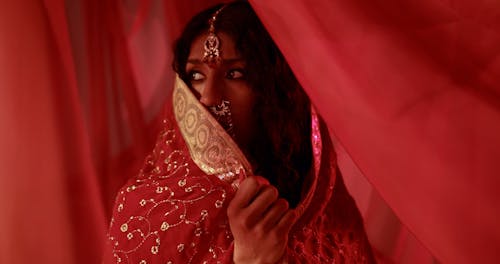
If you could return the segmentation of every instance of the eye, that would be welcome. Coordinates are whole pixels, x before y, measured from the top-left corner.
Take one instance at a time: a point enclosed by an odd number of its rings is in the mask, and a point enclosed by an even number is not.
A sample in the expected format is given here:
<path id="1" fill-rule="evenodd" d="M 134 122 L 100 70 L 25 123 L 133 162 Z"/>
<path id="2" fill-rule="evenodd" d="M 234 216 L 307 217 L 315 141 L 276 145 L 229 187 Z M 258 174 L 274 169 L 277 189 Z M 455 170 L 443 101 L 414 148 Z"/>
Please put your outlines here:
<path id="1" fill-rule="evenodd" d="M 244 70 L 242 69 L 232 69 L 228 71 L 226 75 L 226 78 L 231 79 L 244 79 L 245 77 Z"/>
<path id="2" fill-rule="evenodd" d="M 200 81 L 204 79 L 206 77 L 203 74 L 197 71 L 190 71 L 188 74 L 190 80 L 193 81 Z"/>

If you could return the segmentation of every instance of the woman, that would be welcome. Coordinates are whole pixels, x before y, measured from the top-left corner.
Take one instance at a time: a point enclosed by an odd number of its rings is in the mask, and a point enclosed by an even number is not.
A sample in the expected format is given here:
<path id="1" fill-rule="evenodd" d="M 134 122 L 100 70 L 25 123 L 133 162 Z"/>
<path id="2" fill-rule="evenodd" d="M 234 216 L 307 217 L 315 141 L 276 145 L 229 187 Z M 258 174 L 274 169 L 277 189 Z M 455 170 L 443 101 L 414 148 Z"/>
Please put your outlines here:
<path id="1" fill-rule="evenodd" d="M 160 134 L 155 148 L 137 177 L 124 186 L 118 194 L 109 233 L 109 247 L 106 263 L 320 263 L 372 263 L 373 259 L 358 210 L 345 188 L 337 166 L 328 133 L 282 55 L 247 2 L 236 2 L 208 9 L 195 16 L 188 24 L 175 46 L 174 70 L 179 74 L 173 92 L 172 106 L 165 120 L 164 131 Z"/>

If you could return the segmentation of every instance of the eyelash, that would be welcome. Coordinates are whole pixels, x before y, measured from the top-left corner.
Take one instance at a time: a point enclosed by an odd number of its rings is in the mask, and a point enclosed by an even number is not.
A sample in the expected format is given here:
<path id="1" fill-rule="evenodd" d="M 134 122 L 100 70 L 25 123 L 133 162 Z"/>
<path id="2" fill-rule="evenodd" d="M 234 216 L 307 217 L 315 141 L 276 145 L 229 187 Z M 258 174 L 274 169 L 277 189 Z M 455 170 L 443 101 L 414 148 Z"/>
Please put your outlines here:
<path id="1" fill-rule="evenodd" d="M 226 75 L 226 78 L 238 80 L 241 79 L 245 79 L 245 71 L 242 69 L 232 69 L 228 71 Z M 236 77 L 230 76 L 233 75 L 236 73 L 238 73 L 242 75 L 238 77 Z"/>
<path id="2" fill-rule="evenodd" d="M 246 78 L 244 69 L 230 69 L 226 74 L 225 76 L 227 79 L 234 80 L 241 80 Z M 192 70 L 188 72 L 188 74 L 189 80 L 192 82 L 202 81 L 205 77 L 202 73 L 196 70 Z M 242 76 L 235 77 L 233 76 L 239 73 Z M 195 78 L 195 74 L 196 76 L 198 74 L 202 76 L 202 77 Z"/>
<path id="3" fill-rule="evenodd" d="M 198 71 L 193 70 L 188 72 L 188 76 L 190 81 L 194 82 L 203 80 L 205 76 L 201 73 Z M 197 79 L 194 78 L 195 73 L 196 74 L 198 74 L 202 76 L 201 78 Z"/>

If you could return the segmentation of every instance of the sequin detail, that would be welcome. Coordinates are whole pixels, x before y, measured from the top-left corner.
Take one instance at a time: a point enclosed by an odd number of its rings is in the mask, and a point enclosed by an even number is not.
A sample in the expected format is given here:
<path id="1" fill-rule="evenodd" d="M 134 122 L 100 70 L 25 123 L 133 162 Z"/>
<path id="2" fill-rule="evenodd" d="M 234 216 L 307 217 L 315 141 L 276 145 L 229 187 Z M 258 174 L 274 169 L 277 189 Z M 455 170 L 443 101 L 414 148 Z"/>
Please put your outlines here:
<path id="1" fill-rule="evenodd" d="M 200 258 L 212 263 L 215 257 L 221 256 L 229 247 L 230 240 L 225 237 L 230 233 L 227 221 L 223 220 L 223 224 L 212 227 L 208 226 L 207 219 L 211 222 L 226 218 L 227 198 L 232 196 L 233 189 L 230 184 L 223 184 L 216 175 L 207 175 L 198 169 L 191 159 L 185 146 L 179 145 L 177 138 L 182 139 L 180 134 L 174 130 L 168 122 L 164 122 L 165 130 L 161 134 L 153 151 L 146 159 L 145 164 L 139 175 L 119 192 L 108 238 L 111 243 L 116 263 L 155 263 L 162 256 L 174 256 L 176 260 L 183 259 L 182 263 L 189 263 Z M 209 247 L 207 243 L 214 243 L 221 240 L 228 241 L 216 247 Z M 139 258 L 136 262 L 129 262 L 129 260 Z M 185 235 L 178 236 L 179 232 Z"/>

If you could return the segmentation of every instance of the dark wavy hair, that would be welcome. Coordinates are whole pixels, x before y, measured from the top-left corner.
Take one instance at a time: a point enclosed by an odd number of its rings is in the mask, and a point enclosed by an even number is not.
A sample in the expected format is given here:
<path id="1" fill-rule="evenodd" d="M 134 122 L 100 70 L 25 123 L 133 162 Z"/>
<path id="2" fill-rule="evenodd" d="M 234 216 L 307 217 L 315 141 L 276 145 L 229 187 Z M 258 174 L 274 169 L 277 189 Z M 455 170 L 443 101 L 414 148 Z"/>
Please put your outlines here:
<path id="1" fill-rule="evenodd" d="M 257 122 L 261 126 L 254 138 L 254 143 L 249 151 L 258 166 L 255 170 L 255 174 L 264 176 L 278 189 L 280 196 L 286 199 L 292 207 L 296 206 L 300 200 L 304 180 L 312 168 L 312 148 L 310 138 L 311 133 L 310 122 L 310 101 L 297 80 L 285 59 L 249 4 L 245 1 L 237 1 L 227 5 L 218 16 L 215 25 L 217 32 L 224 32 L 233 38 L 237 50 L 246 62 L 246 80 L 256 92 L 257 98 L 254 106 Z M 173 68 L 185 82 L 190 85 L 189 77 L 185 70 L 192 42 L 199 35 L 208 32 L 208 20 L 223 4 L 219 4 L 203 11 L 192 18 L 175 44 Z"/>

